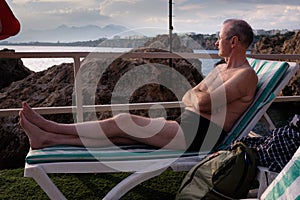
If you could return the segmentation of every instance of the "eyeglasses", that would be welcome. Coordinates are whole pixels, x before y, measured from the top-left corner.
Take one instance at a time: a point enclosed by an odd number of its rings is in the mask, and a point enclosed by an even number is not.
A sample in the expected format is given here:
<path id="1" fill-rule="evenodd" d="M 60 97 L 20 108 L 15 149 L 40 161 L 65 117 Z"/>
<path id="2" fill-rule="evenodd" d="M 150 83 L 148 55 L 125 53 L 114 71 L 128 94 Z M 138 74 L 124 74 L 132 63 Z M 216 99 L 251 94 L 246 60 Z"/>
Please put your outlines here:
<path id="1" fill-rule="evenodd" d="M 233 37 L 237 37 L 239 42 L 240 40 L 240 39 L 237 35 L 233 35 L 231 36 L 226 38 L 226 40 L 229 40 L 233 38 Z"/>
<path id="2" fill-rule="evenodd" d="M 223 40 L 229 40 L 233 38 L 233 37 L 237 37 L 239 42 L 240 40 L 240 39 L 237 35 L 233 35 L 229 37 L 227 37 Z M 222 37 L 221 39 L 219 35 L 218 40 L 224 39 Z"/>

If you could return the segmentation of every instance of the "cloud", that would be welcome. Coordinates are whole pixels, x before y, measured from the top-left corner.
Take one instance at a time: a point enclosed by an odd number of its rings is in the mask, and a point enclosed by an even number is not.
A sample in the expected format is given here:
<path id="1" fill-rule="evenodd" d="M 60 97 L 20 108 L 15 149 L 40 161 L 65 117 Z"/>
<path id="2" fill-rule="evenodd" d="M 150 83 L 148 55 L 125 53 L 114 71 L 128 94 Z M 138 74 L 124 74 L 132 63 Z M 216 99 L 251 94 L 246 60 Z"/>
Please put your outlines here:
<path id="1" fill-rule="evenodd" d="M 192 11 L 199 10 L 204 8 L 205 7 L 199 4 L 190 4 L 188 5 L 176 6 L 176 9 L 179 11 L 189 12 Z"/>
<path id="2" fill-rule="evenodd" d="M 157 0 L 153 1 L 139 0 L 104 0 L 100 5 L 100 14 L 108 16 L 113 19 L 115 23 L 120 24 L 126 26 L 130 28 L 155 27 L 166 27 L 168 18 L 168 4 L 166 0 Z"/>
<path id="3" fill-rule="evenodd" d="M 279 4 L 273 5 L 269 4 L 266 4 L 262 5 L 257 5 L 251 14 L 250 12 L 246 15 L 248 15 L 249 21 L 253 23 L 257 29 L 287 29 L 294 30 L 292 29 L 297 29 L 300 27 L 296 24 L 299 22 L 300 18 L 300 6 L 281 5 Z"/>
<path id="4" fill-rule="evenodd" d="M 174 23 L 176 23 L 175 29 L 179 30 L 181 32 L 188 30 L 196 32 L 213 33 L 219 29 L 223 21 L 228 18 L 242 18 L 249 22 L 254 28 L 271 29 L 299 29 L 300 14 L 299 9 L 299 0 L 257 0 L 242 1 L 240 0 L 216 0 L 204 1 L 188 0 L 182 0 L 174 5 L 175 12 Z"/>
<path id="5" fill-rule="evenodd" d="M 128 13 L 128 8 L 129 8 L 137 1 L 135 0 L 104 0 L 99 6 L 100 13 L 103 15 L 118 16 L 120 12 L 121 14 L 123 10 L 124 11 L 126 12 L 124 13 Z"/>
<path id="6" fill-rule="evenodd" d="M 87 24 L 106 25 L 110 20 L 108 16 L 100 15 L 98 4 L 99 6 L 98 0 L 84 0 L 86 1 L 78 0 L 17 0 L 19 1 L 12 2 L 11 6 L 21 22 L 23 28 L 28 29 L 44 29 L 55 28 L 63 24 L 76 26 L 89 25 Z"/>
<path id="7" fill-rule="evenodd" d="M 261 4 L 266 5 L 264 4 L 275 5 L 299 5 L 299 0 L 284 0 L 286 1 L 278 0 L 249 0 L 245 1 L 237 0 L 216 0 L 220 3 L 233 4 L 231 5 L 238 3 L 244 3 L 250 5 L 257 5 Z"/>
<path id="8" fill-rule="evenodd" d="M 94 25 L 103 26 L 110 24 L 122 25 L 131 28 L 156 27 L 163 29 L 168 30 L 168 17 L 169 0 L 157 0 L 153 1 L 147 0 L 12 0 L 8 2 L 21 22 L 23 29 L 29 28 L 32 29 L 44 29 L 55 28 L 63 24 L 70 26 Z M 274 28 L 278 29 L 282 28 L 295 29 L 299 28 L 300 15 L 299 0 L 249 0 L 245 1 L 237 0 L 173 0 L 173 23 L 175 32 L 191 32 L 214 33 L 219 30 L 222 23 L 226 18 L 242 18 L 248 21 L 255 28 L 273 29 Z"/>

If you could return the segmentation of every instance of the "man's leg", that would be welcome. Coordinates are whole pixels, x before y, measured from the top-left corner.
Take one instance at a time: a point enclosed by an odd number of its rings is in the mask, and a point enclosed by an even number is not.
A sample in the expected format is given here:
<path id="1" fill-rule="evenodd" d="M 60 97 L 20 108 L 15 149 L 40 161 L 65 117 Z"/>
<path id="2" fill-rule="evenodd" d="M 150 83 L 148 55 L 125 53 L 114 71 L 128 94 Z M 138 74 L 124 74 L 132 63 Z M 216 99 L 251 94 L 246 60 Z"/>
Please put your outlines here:
<path id="1" fill-rule="evenodd" d="M 158 147 L 162 147 L 180 149 L 184 149 L 186 145 L 184 136 L 180 127 L 175 121 L 167 121 L 162 118 L 147 118 L 139 116 L 127 114 L 121 114 L 117 115 L 112 118 L 104 120 L 74 124 L 59 124 L 45 119 L 25 104 L 24 103 L 23 109 L 20 113 L 20 122 L 31 142 L 32 148 L 40 148 L 44 146 L 49 146 L 57 144 L 83 145 L 91 147 L 92 146 L 106 146 L 112 144 L 110 140 L 115 143 L 120 144 L 124 144 L 141 143 Z"/>

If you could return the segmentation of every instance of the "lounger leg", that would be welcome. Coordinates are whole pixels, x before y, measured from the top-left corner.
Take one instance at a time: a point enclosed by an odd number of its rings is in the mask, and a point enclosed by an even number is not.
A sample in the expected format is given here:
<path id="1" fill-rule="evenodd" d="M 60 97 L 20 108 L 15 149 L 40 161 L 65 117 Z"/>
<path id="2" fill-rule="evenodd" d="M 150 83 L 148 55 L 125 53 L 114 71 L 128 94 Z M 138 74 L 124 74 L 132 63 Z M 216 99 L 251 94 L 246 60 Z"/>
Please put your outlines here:
<path id="1" fill-rule="evenodd" d="M 27 177 L 32 177 L 38 184 L 48 196 L 50 199 L 57 200 L 66 200 L 66 199 L 62 193 L 60 191 L 55 185 L 49 177 L 42 168 L 43 167 L 35 166 L 27 166 L 25 170 L 24 176 Z"/>
<path id="2" fill-rule="evenodd" d="M 168 168 L 163 168 L 155 171 L 146 172 L 142 173 L 136 172 L 132 174 L 123 180 L 112 189 L 103 199 L 104 200 L 115 200 L 119 199 L 125 194 L 133 188 L 139 184 L 151 178 L 155 177 L 159 175 L 167 169 Z"/>
<path id="3" fill-rule="evenodd" d="M 266 121 L 267 122 L 269 127 L 268 126 L 269 130 L 272 130 L 276 128 L 276 127 L 267 113 L 264 113 L 263 117 Z"/>
<path id="4" fill-rule="evenodd" d="M 279 173 L 269 171 L 267 168 L 263 167 L 258 167 L 258 173 L 257 177 L 259 181 L 259 187 L 258 194 L 258 198 L 260 198 L 262 194 L 273 180 L 275 179 L 278 174 Z"/>

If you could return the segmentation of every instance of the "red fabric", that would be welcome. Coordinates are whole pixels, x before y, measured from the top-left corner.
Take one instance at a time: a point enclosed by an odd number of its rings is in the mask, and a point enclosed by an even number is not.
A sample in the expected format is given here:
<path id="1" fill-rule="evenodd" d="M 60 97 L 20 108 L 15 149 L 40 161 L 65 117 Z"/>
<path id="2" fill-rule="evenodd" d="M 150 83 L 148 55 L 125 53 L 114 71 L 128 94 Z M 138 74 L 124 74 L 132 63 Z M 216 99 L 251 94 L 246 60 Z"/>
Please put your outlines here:
<path id="1" fill-rule="evenodd" d="M 15 17 L 13 13 L 9 7 L 5 0 L 0 0 L 0 40 L 2 40 L 15 35 L 20 31 L 20 24 L 16 17 Z"/>

